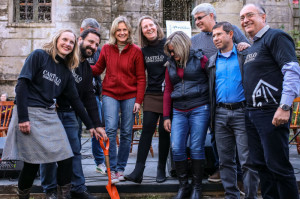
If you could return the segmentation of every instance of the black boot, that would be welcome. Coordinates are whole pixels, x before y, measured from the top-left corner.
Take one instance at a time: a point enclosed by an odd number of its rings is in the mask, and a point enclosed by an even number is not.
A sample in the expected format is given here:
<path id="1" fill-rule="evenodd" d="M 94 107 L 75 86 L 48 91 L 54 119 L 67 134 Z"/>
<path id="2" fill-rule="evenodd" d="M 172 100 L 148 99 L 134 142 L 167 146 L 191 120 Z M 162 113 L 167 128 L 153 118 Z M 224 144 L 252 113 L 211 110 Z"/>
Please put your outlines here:
<path id="1" fill-rule="evenodd" d="M 188 167 L 186 159 L 185 161 L 179 161 L 175 162 L 176 173 L 179 181 L 179 189 L 177 195 L 172 199 L 182 199 L 188 196 L 190 191 L 190 188 L 188 182 Z"/>
<path id="2" fill-rule="evenodd" d="M 158 183 L 162 183 L 162 182 L 166 181 L 166 175 L 165 168 L 165 164 L 158 163 L 157 170 L 156 182 Z"/>
<path id="3" fill-rule="evenodd" d="M 29 199 L 30 197 L 30 188 L 28 189 L 20 190 L 19 188 L 17 194 L 19 199 Z"/>
<path id="4" fill-rule="evenodd" d="M 124 176 L 125 179 L 129 181 L 131 181 L 137 183 L 141 183 L 143 179 L 143 174 L 145 167 L 145 165 L 141 163 L 136 163 L 136 164 L 135 168 L 131 174 L 127 175 Z"/>
<path id="5" fill-rule="evenodd" d="M 192 195 L 191 193 L 190 199 L 201 199 L 202 197 L 202 180 L 203 176 L 204 160 L 196 160 L 192 159 Z"/>

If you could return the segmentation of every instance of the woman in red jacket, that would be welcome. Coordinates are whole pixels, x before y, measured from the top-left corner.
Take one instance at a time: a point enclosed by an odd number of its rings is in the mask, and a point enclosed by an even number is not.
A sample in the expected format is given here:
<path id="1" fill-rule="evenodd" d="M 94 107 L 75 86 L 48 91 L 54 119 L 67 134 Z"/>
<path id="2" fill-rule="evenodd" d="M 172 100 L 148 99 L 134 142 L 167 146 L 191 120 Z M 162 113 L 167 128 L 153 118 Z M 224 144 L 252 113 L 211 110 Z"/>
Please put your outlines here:
<path id="1" fill-rule="evenodd" d="M 113 21 L 110 33 L 109 44 L 104 45 L 101 51 L 100 56 L 96 64 L 92 68 L 94 75 L 100 75 L 106 68 L 106 74 L 102 86 L 103 104 L 105 124 L 106 131 L 110 141 L 109 153 L 112 183 L 116 183 L 125 180 L 123 175 L 127 162 L 129 154 L 131 142 L 132 130 L 134 119 L 134 114 L 139 111 L 144 95 L 146 85 L 144 63 L 142 52 L 139 47 L 133 44 L 132 29 L 130 24 L 126 17 L 120 16 Z M 118 127 L 119 115 L 121 109 L 120 144 L 117 155 L 116 136 Z"/>

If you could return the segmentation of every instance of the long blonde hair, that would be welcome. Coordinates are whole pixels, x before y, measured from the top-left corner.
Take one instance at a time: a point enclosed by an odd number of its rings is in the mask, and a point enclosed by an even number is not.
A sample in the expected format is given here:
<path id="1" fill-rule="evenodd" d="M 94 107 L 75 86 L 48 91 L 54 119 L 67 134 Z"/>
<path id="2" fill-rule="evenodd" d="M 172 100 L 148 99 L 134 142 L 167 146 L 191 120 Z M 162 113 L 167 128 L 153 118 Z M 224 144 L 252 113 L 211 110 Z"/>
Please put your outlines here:
<path id="1" fill-rule="evenodd" d="M 134 43 L 133 42 L 132 28 L 127 18 L 123 16 L 120 16 L 118 17 L 113 21 L 110 31 L 109 44 L 113 45 L 117 44 L 117 39 L 115 37 L 115 32 L 117 31 L 119 23 L 121 23 L 123 22 L 126 26 L 128 30 L 129 33 L 128 38 L 126 42 L 130 44 Z"/>
<path id="2" fill-rule="evenodd" d="M 52 38 L 50 42 L 46 43 L 43 45 L 43 49 L 49 54 L 56 63 L 58 63 L 58 61 L 56 59 L 56 55 L 58 54 L 57 43 L 58 40 L 61 35 L 65 32 L 69 32 L 73 34 L 75 38 L 74 48 L 73 48 L 72 52 L 65 57 L 65 62 L 69 69 L 73 69 L 79 66 L 79 50 L 77 40 L 75 33 L 71 30 L 67 29 L 63 29 L 59 31 L 58 31 Z"/>
<path id="3" fill-rule="evenodd" d="M 149 41 L 148 40 L 144 35 L 142 31 L 142 29 L 141 24 L 144 19 L 149 19 L 156 25 L 157 31 L 157 36 L 158 40 L 162 40 L 164 37 L 164 33 L 158 22 L 153 17 L 149 16 L 145 15 L 147 16 L 143 16 L 139 19 L 138 28 L 138 42 L 140 46 L 140 47 L 144 47 L 148 45 Z"/>
<path id="4" fill-rule="evenodd" d="M 191 46 L 191 42 L 190 38 L 183 32 L 181 31 L 177 31 L 173 33 L 168 37 L 164 46 L 164 51 L 167 56 L 171 57 L 168 48 L 169 45 L 172 45 L 174 49 L 174 53 L 179 57 L 180 57 L 179 64 L 183 66 L 184 69 L 186 66 L 186 64 L 189 58 L 190 50 Z"/>

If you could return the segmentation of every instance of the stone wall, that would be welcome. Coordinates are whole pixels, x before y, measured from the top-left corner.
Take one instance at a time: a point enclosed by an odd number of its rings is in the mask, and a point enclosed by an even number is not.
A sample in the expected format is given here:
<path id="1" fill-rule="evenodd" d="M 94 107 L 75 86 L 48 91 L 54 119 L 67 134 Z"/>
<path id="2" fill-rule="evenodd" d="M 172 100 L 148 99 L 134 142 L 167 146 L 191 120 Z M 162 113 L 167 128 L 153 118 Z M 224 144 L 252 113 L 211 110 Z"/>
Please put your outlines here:
<path id="1" fill-rule="evenodd" d="M 156 18 L 162 18 L 162 1 L 158 0 L 145 0 L 141 1 L 115 0 L 52 0 L 52 23 L 48 24 L 29 23 L 13 23 L 13 0 L 1 0 L 0 3 L 0 83 L 0 92 L 8 92 L 9 97 L 15 97 L 14 89 L 16 81 L 24 62 L 27 56 L 36 48 L 41 48 L 43 43 L 49 40 L 56 31 L 63 28 L 73 29 L 78 35 L 82 20 L 85 18 L 92 17 L 98 20 L 101 25 L 101 30 L 102 40 L 101 45 L 107 42 L 109 35 L 109 30 L 112 22 L 117 16 L 122 15 L 127 16 L 134 28 L 134 34 L 135 32 L 139 17 L 146 14 L 154 16 Z"/>
<path id="2" fill-rule="evenodd" d="M 28 54 L 37 48 L 41 48 L 43 43 L 49 40 L 56 31 L 63 28 L 68 28 L 74 30 L 78 35 L 81 22 L 84 18 L 91 17 L 96 18 L 101 25 L 102 45 L 107 42 L 109 35 L 109 30 L 112 22 L 117 16 L 122 15 L 127 16 L 131 23 L 134 29 L 134 33 L 136 36 L 136 28 L 139 17 L 146 15 L 150 15 L 158 19 L 161 25 L 163 24 L 163 0 L 52 0 L 52 23 L 47 24 L 31 23 L 13 23 L 13 0 L 1 0 L 0 5 L 0 92 L 8 92 L 9 97 L 15 97 L 14 88 L 18 75 Z M 291 1 L 283 0 L 267 0 L 258 2 L 265 4 L 268 15 L 268 21 L 271 26 L 275 28 L 281 28 L 288 31 L 293 29 Z M 212 0 L 208 1 L 202 0 L 194 0 L 194 5 L 205 2 L 212 3 L 215 7 L 217 11 L 217 20 L 220 21 L 226 20 L 234 24 L 239 26 L 239 12 L 243 5 L 255 1 L 245 0 Z M 196 28 L 193 33 L 197 33 Z"/>

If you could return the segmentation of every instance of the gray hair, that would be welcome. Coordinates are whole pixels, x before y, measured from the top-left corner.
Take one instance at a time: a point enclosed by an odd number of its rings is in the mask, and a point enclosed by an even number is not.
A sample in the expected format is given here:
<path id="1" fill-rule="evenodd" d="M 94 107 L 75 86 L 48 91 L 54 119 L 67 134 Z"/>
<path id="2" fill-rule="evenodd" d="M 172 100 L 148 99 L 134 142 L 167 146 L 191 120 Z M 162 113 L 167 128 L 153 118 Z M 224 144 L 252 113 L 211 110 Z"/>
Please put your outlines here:
<path id="1" fill-rule="evenodd" d="M 174 52 L 180 59 L 179 63 L 185 68 L 189 57 L 191 45 L 191 40 L 184 32 L 180 31 L 177 31 L 173 33 L 168 37 L 164 46 L 164 51 L 167 56 L 171 57 L 171 54 L 170 54 L 168 49 L 169 45 L 172 45 L 174 49 Z"/>
<path id="2" fill-rule="evenodd" d="M 5 95 L 7 99 L 8 95 L 7 93 L 2 93 L 1 96 L 4 95 Z"/>
<path id="3" fill-rule="evenodd" d="M 259 14 L 266 14 L 266 10 L 265 9 L 261 4 L 254 3 L 250 3 L 245 5 L 244 5 L 242 9 L 243 9 L 248 6 L 254 6 L 257 10 Z M 267 18 L 265 18 L 265 22 L 267 22 Z"/>
<path id="4" fill-rule="evenodd" d="M 192 16 L 196 15 L 195 14 L 203 12 L 203 13 L 208 14 L 212 13 L 214 15 L 214 19 L 216 22 L 216 11 L 215 9 L 211 4 L 207 3 L 204 3 L 200 4 L 193 9 L 191 13 Z"/>
<path id="5" fill-rule="evenodd" d="M 255 7 L 256 7 L 257 11 L 258 9 L 259 14 L 266 14 L 265 8 L 260 4 L 249 3 L 249 4 L 244 5 L 242 9 L 246 7 L 251 5 Z"/>
<path id="6" fill-rule="evenodd" d="M 144 19 L 150 19 L 156 26 L 157 30 L 157 34 L 158 40 L 162 40 L 164 37 L 164 33 L 158 22 L 153 17 L 149 16 L 143 16 L 139 19 L 138 28 L 138 42 L 140 46 L 140 47 L 144 47 L 148 45 L 148 41 L 146 37 L 144 35 L 142 31 L 142 29 L 141 24 Z"/>
<path id="7" fill-rule="evenodd" d="M 113 21 L 110 31 L 109 44 L 113 45 L 117 44 L 117 39 L 115 37 L 115 32 L 117 31 L 119 23 L 123 23 L 125 24 L 127 28 L 129 33 L 127 41 L 127 43 L 132 44 L 133 42 L 132 28 L 128 20 L 125 16 L 120 16 L 118 17 Z"/>
<path id="8" fill-rule="evenodd" d="M 83 20 L 81 24 L 81 28 L 83 28 L 85 30 L 89 28 L 100 29 L 100 26 L 96 19 L 92 18 L 87 18 Z"/>

